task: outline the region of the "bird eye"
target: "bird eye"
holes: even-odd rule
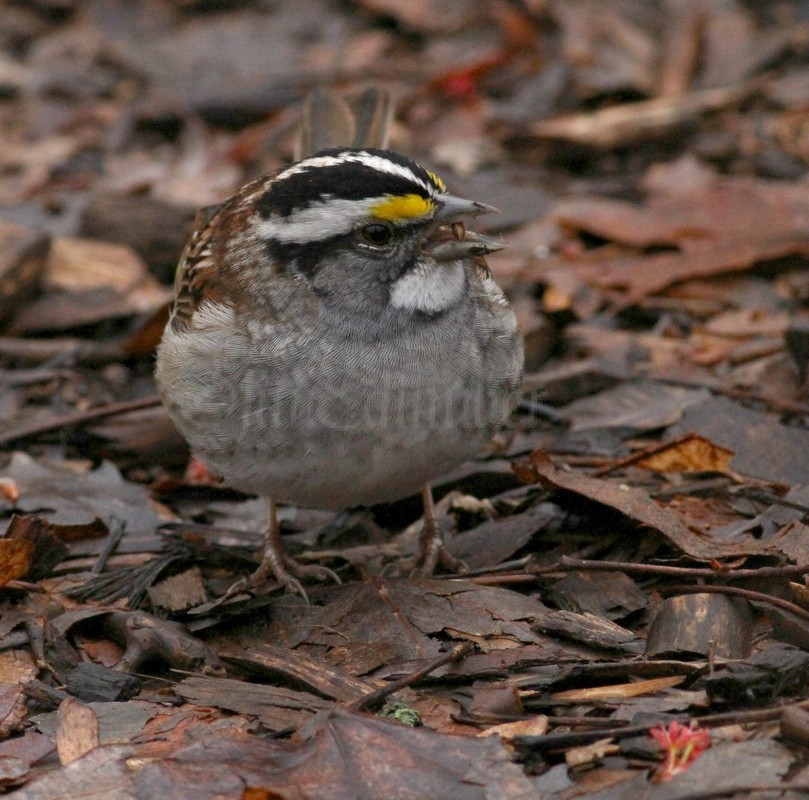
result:
[[[390,243],[393,235],[391,228],[386,225],[378,223],[374,223],[366,226],[361,229],[361,234],[367,243],[377,247],[381,247]]]

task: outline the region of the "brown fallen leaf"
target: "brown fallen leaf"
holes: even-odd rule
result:
[[[649,431],[670,426],[679,421],[688,408],[707,399],[709,395],[705,390],[668,385],[659,381],[641,379],[622,382],[615,386],[576,400],[560,410],[560,414],[570,425],[571,431],[605,428],[617,428],[628,431]]]
[[[565,762],[570,767],[581,766],[601,759],[608,754],[614,754],[620,752],[619,746],[610,738],[606,738],[584,746],[572,748],[565,753]]]
[[[99,746],[99,729],[98,718],[93,710],[88,706],[74,698],[68,698],[60,704],[58,711],[58,725],[56,738],[57,750],[62,765],[69,764]]]
[[[40,283],[45,261],[49,248],[49,237],[36,230],[3,219],[0,223],[0,321],[4,322],[35,293]]]
[[[19,579],[27,573],[32,563],[35,546],[33,542],[21,539],[0,539],[0,586],[4,586],[11,581]]]
[[[237,736],[255,730],[255,722],[245,716],[230,712],[224,712],[214,708],[198,706],[192,703],[187,703],[181,707],[163,708],[145,724],[137,739],[136,749],[134,756],[138,759],[152,759],[171,758],[177,751],[186,747],[189,742],[198,741],[211,735],[213,731],[223,738]]]
[[[156,282],[149,274],[145,263],[132,249],[124,245],[83,238],[66,236],[54,238],[46,261],[42,279],[43,289],[58,289],[70,291],[85,291],[104,286],[123,292],[141,284],[148,284],[156,287]]]
[[[659,97],[650,100],[620,104],[588,113],[569,114],[534,124],[531,129],[533,134],[543,139],[559,140],[602,149],[625,146],[669,133],[675,128],[694,119],[707,111],[728,107],[737,103],[751,91],[746,87],[733,87],[698,91],[678,96]]]
[[[554,215],[557,223],[568,230],[583,231],[630,248],[671,247],[676,249],[650,254],[628,250],[616,251],[615,245],[584,253],[560,265],[562,273],[573,271],[585,284],[620,292],[619,307],[624,307],[676,283],[689,279],[747,270],[757,263],[788,256],[809,254],[809,235],[805,223],[809,208],[806,180],[789,183],[743,177],[725,177],[701,170],[691,184],[683,178],[692,175],[695,169],[689,161],[658,169],[649,183],[650,195],[643,206],[617,200],[595,199],[572,200],[559,204]]]
[[[573,81],[577,94],[598,97],[617,93],[649,95],[654,87],[660,48],[652,34],[651,8],[642,4],[630,6],[619,3],[603,3],[597,2],[556,3],[546,7],[558,25],[563,58],[574,73]],[[654,12],[658,25],[667,9],[659,8]],[[534,4],[535,10],[541,6]]]
[[[148,589],[147,593],[153,607],[173,612],[182,611],[199,605],[207,601],[208,597],[200,568],[195,566],[183,572],[166,577]]]
[[[5,534],[7,538],[15,538],[36,540],[40,532],[45,533],[58,541],[66,543],[91,539],[100,539],[106,537],[109,533],[109,528],[98,516],[87,524],[63,525],[50,523],[43,517],[32,515],[14,515]]]
[[[132,771],[128,768],[125,758],[131,751],[130,746],[118,745],[95,748],[84,756],[61,769],[55,769],[45,773],[15,793],[15,798],[22,800],[77,800],[81,798],[131,798]]]
[[[681,420],[669,432],[674,434],[695,432],[719,446],[734,451],[731,468],[741,475],[796,487],[806,484],[806,454],[809,447],[809,432],[798,426],[787,425],[729,398],[715,396],[703,403],[696,404],[686,409]]]
[[[243,796],[261,797],[264,790],[268,797],[287,798],[343,797],[392,798],[411,800],[438,797],[477,800],[496,797],[500,800],[533,800],[538,794],[498,737],[467,737],[444,735],[422,728],[412,728],[360,714],[337,711],[328,717],[309,742],[295,743],[240,737],[212,736],[175,753],[171,759],[145,764],[135,779],[135,799],[150,800],[156,796],[171,797],[193,785],[197,800]]]
[[[357,649],[370,643],[380,648],[377,652],[386,664],[415,659],[421,661],[435,657],[441,651],[435,633],[478,642],[485,651],[541,642],[541,637],[532,630],[532,623],[542,618],[548,609],[536,600],[499,587],[480,586],[461,580],[448,582],[436,579],[398,579],[378,585],[364,582],[318,589],[317,602],[311,609],[282,602],[273,605],[267,616],[273,621],[265,637],[295,646],[305,643],[309,646],[343,647],[347,645]],[[446,668],[454,673],[463,669],[463,662]]]
[[[91,471],[78,471],[36,460],[21,452],[15,452],[4,471],[5,475],[15,481],[19,489],[20,499],[12,505],[0,495],[0,512],[7,516],[12,511],[43,515],[50,523],[62,526],[78,526],[71,534],[59,537],[71,540],[72,555],[97,555],[103,548],[102,533],[101,522],[108,530],[125,523],[126,533],[118,552],[141,552],[162,547],[160,537],[154,532],[160,520],[145,488],[124,479],[117,467],[107,461]],[[60,528],[60,533],[69,533],[65,528]]]
[[[190,634],[182,624],[141,611],[109,611],[105,608],[90,608],[86,606],[59,615],[50,621],[61,636],[81,637],[84,643],[89,638],[108,638],[126,650],[117,668],[123,671],[134,671],[143,661],[154,658],[164,662],[175,669],[217,675],[224,675],[224,669],[216,653],[204,643]]]
[[[123,293],[107,287],[73,291],[49,291],[23,307],[15,317],[9,331],[15,335],[62,331],[98,324],[119,318],[154,313],[169,300],[171,291],[155,283],[135,286]]]
[[[655,452],[648,455],[636,462],[638,466],[663,473],[695,471],[710,471],[727,472],[730,468],[730,461],[734,455],[733,451],[714,444],[709,440],[696,434],[691,434],[665,446]]]
[[[8,786],[22,781],[28,774],[30,770],[30,766],[20,759],[13,756],[0,756],[0,786]]]
[[[19,729],[27,716],[26,697],[23,692],[23,683],[5,683],[0,686],[0,736],[7,737],[14,731]]]
[[[299,729],[308,722],[314,714],[327,712],[331,706],[330,702],[313,694],[281,687],[250,683],[236,680],[203,676],[189,676],[175,687],[176,694],[196,706],[219,708],[258,718],[264,727],[271,731],[279,731],[292,728]]]
[[[0,743],[0,757],[13,757],[31,766],[48,756],[55,750],[55,738],[29,729],[24,735],[12,738],[6,739]]]
[[[107,527],[98,517],[88,524],[72,525],[59,525],[53,524],[43,517],[31,514],[21,515],[13,514],[5,534],[5,539],[26,542],[32,545],[33,549],[30,566],[25,576],[30,581],[36,581],[50,576],[57,565],[66,558],[70,551],[67,542],[103,538],[110,532]]]
[[[796,563],[801,564],[809,562],[809,526],[798,520],[793,520],[784,525],[771,540],[770,545],[772,552],[784,554]],[[809,609],[809,600],[806,605]],[[803,605],[803,601],[798,604]]]
[[[548,718],[544,715],[537,715],[528,719],[495,725],[486,728],[477,734],[478,738],[493,735],[498,735],[503,738],[508,740],[518,736],[526,735],[541,736],[546,734],[548,729]]]
[[[9,650],[0,653],[0,684],[24,684],[36,678],[39,669],[30,653],[24,650]]]
[[[686,525],[673,510],[660,505],[643,490],[618,482],[603,480],[557,467],[542,451],[535,451],[530,458],[530,462],[521,462],[514,465],[517,475],[526,482],[539,482],[547,487],[574,492],[590,500],[610,507],[620,512],[639,525],[657,530],[689,556],[700,559],[722,558],[737,555],[760,553],[764,548],[756,541],[727,541],[711,536],[708,531],[694,529]]]

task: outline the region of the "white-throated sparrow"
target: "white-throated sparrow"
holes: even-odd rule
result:
[[[200,460],[232,486],[270,497],[270,522],[261,565],[252,578],[253,585],[272,573],[281,582],[302,592],[298,578],[331,574],[322,567],[300,565],[286,554],[278,532],[275,501],[333,510],[390,501],[423,489],[425,521],[418,562],[423,573],[431,573],[438,563],[454,569],[460,565],[445,549],[434,518],[429,481],[478,453],[507,419],[513,407],[522,372],[522,344],[513,313],[482,258],[501,246],[489,238],[463,231],[463,220],[495,209],[453,196],[438,177],[397,152],[367,146],[385,143],[387,98],[379,92],[370,92],[354,116],[344,102],[327,93],[316,94],[307,106],[305,140],[309,149],[344,143],[352,146],[330,147],[251,183],[201,220],[189,242],[178,266],[175,305],[158,351],[156,379],[166,409]]]

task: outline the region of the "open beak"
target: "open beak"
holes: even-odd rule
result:
[[[440,225],[461,221],[469,217],[473,218],[482,214],[491,213],[499,213],[498,209],[493,206],[475,201],[466,200],[450,194],[443,193],[433,196],[439,208],[434,219]]]
[[[504,243],[481,234],[464,230],[462,223],[464,219],[488,213],[499,213],[495,207],[476,201],[467,200],[453,195],[442,193],[434,197],[439,206],[433,221],[432,231],[425,244],[424,249],[435,261],[453,261],[474,256],[483,256],[500,250],[506,247]]]

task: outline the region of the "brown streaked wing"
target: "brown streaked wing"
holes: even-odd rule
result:
[[[216,205],[200,209],[195,218],[193,231],[181,255],[176,272],[174,285],[175,299],[170,323],[174,331],[181,332],[188,328],[193,314],[204,298],[211,296],[210,288],[212,273],[215,273],[215,265],[212,258],[211,243],[212,227],[210,223],[222,206]]]
[[[222,204],[205,207],[197,212],[193,231],[180,258],[175,276],[175,299],[170,323],[174,331],[181,332],[188,328],[194,313],[204,301],[223,302],[233,293],[234,286],[227,287],[216,259],[221,259],[223,246],[234,233],[244,230],[250,223],[256,201],[264,192],[280,169],[276,170],[247,184]]]

